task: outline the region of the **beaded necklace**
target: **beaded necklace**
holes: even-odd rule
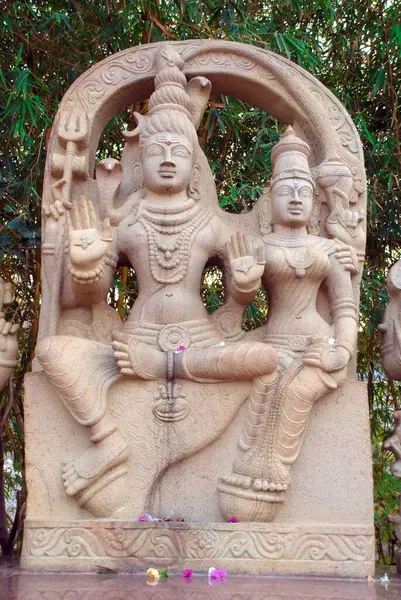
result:
[[[149,250],[150,268],[153,279],[162,284],[171,284],[178,283],[184,279],[188,266],[190,254],[190,245],[197,232],[205,226],[212,216],[207,207],[196,204],[193,199],[189,199],[186,203],[179,207],[162,207],[150,205],[143,206],[138,219],[146,231],[147,235]],[[161,235],[172,236],[178,236],[170,243],[162,243],[160,239]]]

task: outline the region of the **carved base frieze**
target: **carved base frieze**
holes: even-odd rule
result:
[[[184,568],[190,568],[196,571],[206,571],[211,566],[226,569],[233,573],[276,574],[302,574],[328,576],[365,577],[374,573],[374,527],[299,524],[225,523],[154,523],[112,520],[88,520],[66,521],[54,520],[28,520],[25,524],[25,536],[21,564],[24,569],[78,571],[98,571],[103,568],[125,571],[146,569],[153,566],[179,571]]]

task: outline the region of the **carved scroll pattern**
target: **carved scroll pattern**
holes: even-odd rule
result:
[[[146,73],[152,70],[152,60],[153,50],[151,48],[142,50],[140,53],[132,50],[119,56],[114,56],[112,60],[108,61],[103,68],[100,68],[96,75],[88,76],[88,80],[83,82],[67,100],[66,108],[73,107],[77,100],[89,115],[95,112],[104,97],[110,89],[115,88],[119,86],[141,74]]]
[[[59,557],[82,558],[101,557],[145,559],[168,559],[173,561],[177,559],[198,560],[236,559],[241,558],[252,559],[326,561],[324,560],[362,562],[372,560],[374,555],[373,535],[283,532],[216,530],[203,529],[146,528],[138,527],[134,529],[123,528],[111,529],[99,527],[90,529],[83,527],[50,527],[34,529],[28,526],[26,534],[25,556],[36,557]]]

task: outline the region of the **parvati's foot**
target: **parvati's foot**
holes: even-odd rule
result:
[[[91,446],[75,459],[68,461],[63,465],[62,474],[67,495],[73,496],[92,485],[105,473],[123,462],[127,459],[129,453],[127,443],[119,431],[116,431],[109,436]]]
[[[234,462],[234,473],[238,476],[242,476],[251,479],[251,486],[255,491],[280,490],[287,490],[291,478],[289,466],[282,462],[276,452],[271,452],[270,456],[265,456],[263,452],[257,448],[252,448],[244,453]]]

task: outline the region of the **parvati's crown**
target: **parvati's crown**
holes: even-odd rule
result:
[[[296,136],[291,126],[289,126],[280,140],[273,148],[271,153],[271,157],[273,168],[273,175],[270,182],[271,187],[281,179],[290,178],[295,178],[306,179],[314,185],[314,181],[310,171],[308,159],[310,154],[310,149],[308,144],[304,141]]]

